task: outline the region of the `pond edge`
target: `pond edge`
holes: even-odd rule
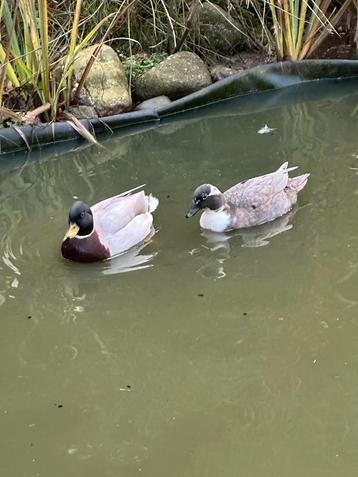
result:
[[[80,121],[84,127],[94,135],[106,133],[110,134],[117,129],[158,122],[165,118],[201,108],[227,99],[260,92],[280,89],[306,82],[328,79],[338,79],[358,77],[358,60],[305,60],[297,62],[281,62],[257,66],[251,69],[241,71],[196,92],[174,101],[169,104],[155,110],[147,110],[135,111],[92,120],[86,119]],[[13,127],[0,129],[0,156],[15,152],[28,150],[61,142],[83,139],[68,122],[57,122],[55,123]]]

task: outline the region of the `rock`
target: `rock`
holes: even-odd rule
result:
[[[143,100],[163,95],[167,96],[171,99],[174,100],[194,92],[210,84],[211,84],[210,74],[204,62],[196,55],[190,52],[178,52],[168,57],[138,78],[135,83],[135,92],[137,97]]]
[[[69,112],[79,119],[90,119],[97,118],[98,116],[96,110],[93,106],[79,105],[73,105],[68,108]]]
[[[213,81],[214,82],[218,81],[234,74],[244,69],[241,67],[226,67],[228,66],[217,64],[219,65],[214,65],[210,70],[211,77]]]
[[[161,95],[163,96],[158,96],[144,101],[137,106],[135,110],[149,110],[147,109],[153,110],[157,109],[170,103],[171,103],[171,101],[167,96]]]
[[[241,49],[245,43],[245,35],[239,31],[239,27],[235,20],[219,6],[204,2],[199,11],[200,33],[204,39],[205,45],[207,48],[214,51],[214,53],[219,53],[225,55],[230,54]]]
[[[116,52],[109,45],[103,45],[101,50],[94,63],[86,80],[78,101],[79,105],[93,106],[99,116],[104,116],[116,114],[126,111],[131,108],[131,99],[129,91],[127,78],[122,64]],[[74,73],[75,83],[74,88],[76,88],[81,76],[97,45],[94,45],[81,51],[78,58],[74,63]]]

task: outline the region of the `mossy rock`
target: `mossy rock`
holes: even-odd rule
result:
[[[131,97],[129,92],[128,83],[124,68],[116,52],[109,45],[103,45],[101,50],[94,63],[86,80],[79,99],[80,104],[94,107],[99,116],[107,116],[127,111],[131,106]],[[74,64],[74,77],[77,84],[97,46],[97,44],[81,51]]]
[[[178,52],[170,56],[137,79],[135,83],[135,93],[138,98],[142,100],[164,95],[174,100],[187,95],[211,84],[211,78],[208,69],[203,61],[196,55],[190,52]]]

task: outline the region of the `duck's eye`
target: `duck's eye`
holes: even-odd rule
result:
[[[85,214],[85,213],[83,210],[80,215],[81,218],[84,218]]]

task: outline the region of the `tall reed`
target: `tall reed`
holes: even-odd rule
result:
[[[336,3],[332,0],[268,0],[268,2],[272,17],[276,50],[278,59],[300,60],[309,57],[322,43],[325,38],[331,34],[338,34],[335,28],[341,18],[347,9],[351,4],[352,0],[344,0],[340,6],[336,7]]]
[[[70,32],[70,44],[65,49],[65,54],[60,58],[56,49],[57,38],[51,38],[49,34],[49,17],[48,12],[49,4],[48,0],[18,0],[14,3],[10,0],[1,0],[0,9],[0,23],[4,25],[4,33],[0,40],[0,60],[2,64],[0,75],[0,107],[3,99],[5,79],[9,89],[22,87],[30,84],[40,104],[50,103],[50,119],[55,119],[58,111],[59,101],[63,99],[68,107],[71,87],[71,80],[74,62],[81,50],[88,46],[92,39],[100,29],[114,14],[107,15],[101,20],[89,31],[84,35],[79,29],[80,21],[81,0],[76,0],[75,9],[72,19],[72,26]]]

